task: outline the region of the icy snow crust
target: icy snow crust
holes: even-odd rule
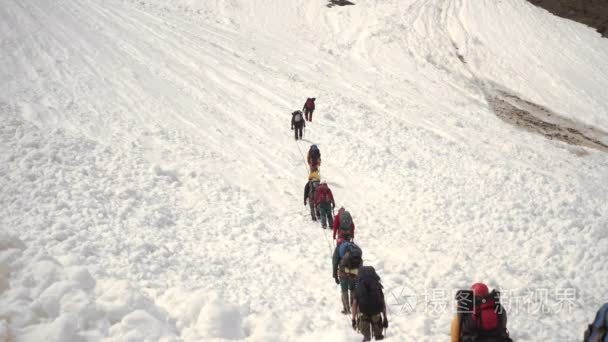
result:
[[[518,341],[577,341],[600,303],[607,300],[608,155],[550,140],[506,124],[489,111],[485,94],[501,89],[602,130],[608,130],[608,42],[591,29],[553,16],[522,1],[394,0],[357,0],[354,6],[326,8],[324,1],[186,1],[79,1],[7,0],[0,7],[0,122],[0,340],[19,341],[173,340],[200,341],[359,341],[340,311],[339,291],[331,278],[331,237],[308,219],[301,197],[306,175],[303,154],[311,142],[319,145],[323,154],[322,171],[338,201],[352,212],[366,263],[375,266],[384,282],[390,313],[389,341],[444,341],[448,339],[452,291],[482,280],[505,293],[512,336]],[[308,96],[317,96],[317,109],[301,143],[295,143],[289,130],[289,112],[299,108]],[[577,297],[568,312],[554,291],[574,288]],[[546,298],[525,298],[543,293],[548,290]]]

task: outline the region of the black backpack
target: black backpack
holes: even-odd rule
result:
[[[310,159],[313,160],[318,160],[320,157],[320,151],[317,146],[317,148],[313,147],[311,147],[310,152]]]
[[[360,312],[367,315],[375,315],[381,313],[384,308],[384,300],[383,287],[380,282],[380,278],[372,266],[364,266],[359,269],[358,276],[355,283],[355,294]]]

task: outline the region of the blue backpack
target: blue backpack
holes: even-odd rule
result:
[[[340,257],[342,258],[341,263],[342,266],[352,269],[356,269],[360,267],[362,263],[362,251],[360,247],[353,243],[348,241],[343,243],[344,246],[341,245],[340,252]]]
[[[592,324],[590,324],[588,328],[585,332],[584,338],[584,342],[608,342],[608,303],[605,303],[599,310],[596,315],[595,319]]]

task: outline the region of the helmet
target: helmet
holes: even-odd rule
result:
[[[310,149],[313,150],[314,150],[318,149],[317,145],[313,144],[314,145],[311,145]]]
[[[471,289],[476,297],[484,297],[488,295],[489,293],[489,291],[488,286],[482,283],[476,283],[471,286]]]

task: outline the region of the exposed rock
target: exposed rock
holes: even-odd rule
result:
[[[527,0],[533,4],[539,6],[558,16],[576,21],[592,27],[594,28],[605,37],[608,37],[608,1],[604,0]]]

